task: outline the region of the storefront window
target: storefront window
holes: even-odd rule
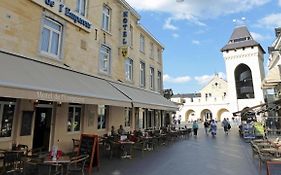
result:
[[[104,105],[99,105],[98,108],[98,129],[105,129],[106,127],[106,106]]]
[[[11,137],[12,132],[13,120],[14,116],[15,106],[14,102],[0,102],[0,133],[0,137]]]
[[[132,109],[130,108],[125,108],[125,127],[127,127],[131,126],[131,121],[132,113]]]
[[[81,106],[71,106],[69,107],[68,120],[68,126],[67,131],[70,132],[80,131],[80,127],[81,113]]]

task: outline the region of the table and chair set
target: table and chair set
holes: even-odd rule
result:
[[[269,175],[271,174],[271,170],[274,166],[278,166],[280,170],[281,164],[281,142],[279,142],[279,139],[257,139],[255,140],[250,141],[250,146],[251,144],[253,158],[257,158],[259,161],[259,173],[261,173],[263,163],[266,167],[266,171],[267,175]]]
[[[135,131],[131,133],[127,133],[122,135],[113,135],[109,136],[109,135],[100,136],[99,141],[101,152],[105,155],[110,159],[113,157],[117,157],[122,159],[124,158],[128,158],[130,159],[136,156],[135,151],[141,151],[141,155],[144,156],[144,152],[156,150],[158,147],[172,143],[172,142],[180,139],[184,139],[188,138],[191,132],[191,128],[181,128],[176,130],[166,130],[148,129],[143,131]]]
[[[55,158],[55,159],[50,156],[51,154],[47,151],[43,151],[40,149],[28,150],[28,146],[19,144],[12,149],[0,149],[0,162],[2,162],[2,167],[0,163],[0,174],[7,175],[11,174],[12,175],[60,175],[66,174],[68,175],[74,173],[84,174],[85,170],[86,163],[90,155],[77,155],[75,156],[62,153]]]

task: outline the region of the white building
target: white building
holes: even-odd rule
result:
[[[180,118],[183,122],[197,119],[201,119],[201,121],[208,119],[213,119],[220,121],[224,118],[232,118],[234,112],[239,111],[247,107],[258,105],[264,103],[264,93],[261,88],[264,77],[263,56],[265,52],[259,43],[254,40],[246,26],[237,26],[234,30],[227,44],[221,49],[225,62],[226,67],[227,81],[220,78],[216,75],[198,94],[180,94],[173,96],[172,101],[179,102],[186,102],[181,104],[179,110],[176,115],[181,116]]]

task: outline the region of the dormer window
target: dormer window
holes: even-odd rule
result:
[[[248,39],[245,37],[242,38],[234,39],[234,43],[245,41]]]

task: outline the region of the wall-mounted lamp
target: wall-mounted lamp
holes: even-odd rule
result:
[[[60,107],[62,106],[62,102],[57,102],[57,106]]]

